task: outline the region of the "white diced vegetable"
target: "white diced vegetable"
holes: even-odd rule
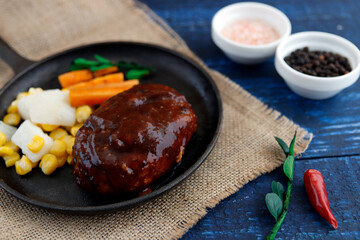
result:
[[[49,152],[53,144],[53,140],[38,127],[36,126],[28,120],[25,120],[20,126],[12,137],[11,140],[12,142],[21,148],[23,154],[27,156],[29,160],[33,161],[31,162],[36,162],[40,160],[42,156]],[[35,135],[39,136],[44,139],[44,144],[40,151],[39,150],[36,154],[31,151],[30,151],[27,145],[32,142],[33,139]]]
[[[15,132],[16,132],[17,128],[4,123],[3,121],[0,121],[0,132],[4,133],[6,136],[6,140],[9,141],[11,140],[11,138]]]
[[[62,91],[57,89],[55,90],[47,90],[29,95],[24,97],[19,100],[18,106],[19,112],[23,119],[28,119],[35,123],[55,125],[71,126],[75,124],[75,108],[71,107],[69,101],[69,91]]]
[[[35,95],[30,95],[32,96],[30,99],[30,96],[25,96],[21,98],[18,102],[18,111],[22,119],[27,120],[31,119],[30,118],[30,114],[29,111],[32,103],[34,102],[33,100]],[[28,100],[21,100],[25,98]]]

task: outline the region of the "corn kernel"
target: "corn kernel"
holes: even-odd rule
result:
[[[76,114],[75,112],[76,119],[78,123],[82,123],[87,119],[88,119],[92,112],[92,110],[90,106],[86,105],[82,106],[81,106],[76,109]]]
[[[41,128],[46,132],[50,132],[54,130],[60,126],[58,125],[43,124],[41,124]]]
[[[34,153],[38,153],[42,148],[43,147],[45,142],[43,138],[37,135],[34,135],[33,139],[32,137],[32,142],[30,142],[27,146],[30,151]]]
[[[67,163],[70,165],[72,165],[73,158],[72,155],[68,155],[67,158]]]
[[[60,137],[59,140],[61,140],[65,142],[66,144],[73,138],[75,138],[71,135],[66,134],[66,135]]]
[[[18,175],[24,175],[28,173],[32,170],[32,164],[30,160],[24,155],[20,160],[15,162],[15,166],[16,172]]]
[[[12,149],[13,150],[15,151],[13,152],[18,152],[20,149],[16,144],[11,141],[7,142],[4,144],[4,147],[8,147]]]
[[[42,158],[39,166],[42,170],[44,174],[49,175],[55,171],[58,165],[58,162],[56,156],[52,154],[45,154]]]
[[[72,144],[73,145],[67,146],[66,152],[67,151],[68,154],[72,154],[73,152],[73,150],[74,140]]]
[[[0,149],[0,157],[8,156],[14,153],[13,149],[9,148],[11,147],[1,146]]]
[[[75,138],[75,136],[78,131],[83,125],[84,124],[76,124],[76,125],[72,127],[70,131],[71,135],[73,135]]]
[[[50,132],[49,136],[54,140],[61,138],[63,136],[68,135],[66,130],[62,128],[58,128]]]
[[[18,113],[18,108],[17,106],[18,100],[14,100],[7,109],[7,113]]]
[[[36,93],[42,92],[44,90],[41,88],[29,88],[28,92],[28,96],[29,95]]]
[[[65,142],[61,140],[57,139],[58,140],[55,140],[50,150],[50,153],[56,156],[57,157],[61,157],[65,155],[66,155],[66,150],[67,146]]]
[[[6,135],[4,133],[0,132],[0,146],[3,146],[6,142],[7,138],[6,140]]]
[[[16,100],[17,99],[18,100],[28,95],[28,92],[20,92],[17,96]]]
[[[19,147],[17,145],[10,141],[6,142],[3,146],[11,148],[14,152],[18,152],[19,151]]]
[[[16,162],[20,160],[20,157],[19,153],[15,152],[12,152],[14,153],[8,156],[4,156],[3,158],[5,162],[6,167],[10,167],[15,165],[15,161]]]
[[[74,137],[70,135],[67,135],[62,137],[59,139],[65,142],[67,147],[66,149],[67,153],[71,155],[73,150],[72,148],[74,144],[75,140],[75,137]]]
[[[57,167],[59,168],[63,166],[64,166],[64,165],[67,161],[67,159],[68,155],[66,154],[60,157],[57,157],[57,161],[58,163]]]
[[[38,166],[39,161],[35,162],[30,161],[32,168],[34,168]]]
[[[16,126],[20,123],[21,119],[21,116],[17,113],[10,113],[6,115],[5,115],[3,119],[3,121],[4,123],[9,125]]]

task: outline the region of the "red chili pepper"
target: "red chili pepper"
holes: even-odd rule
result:
[[[337,227],[337,221],[332,213],[330,209],[327,193],[323,177],[321,173],[317,170],[313,169],[308,169],[304,175],[304,182],[306,191],[311,204],[320,215],[325,219],[336,229]]]

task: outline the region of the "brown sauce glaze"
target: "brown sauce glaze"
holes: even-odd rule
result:
[[[74,168],[73,173],[79,186],[89,191],[104,194],[120,194],[124,192],[141,192],[162,176],[180,160],[186,145],[195,131],[197,126],[195,114],[184,96],[180,94],[170,87],[158,84],[142,84],[109,99],[103,104],[85,121],[84,126],[77,132],[74,148]]]

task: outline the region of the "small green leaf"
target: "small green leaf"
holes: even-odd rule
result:
[[[86,69],[86,67],[76,65],[72,64],[71,65],[69,69],[69,71],[73,71],[77,70]]]
[[[289,155],[289,148],[287,144],[281,139],[277,137],[274,137],[275,139],[278,143],[287,157],[288,153]]]
[[[123,61],[119,61],[117,64],[118,67],[123,69],[126,70],[134,68],[137,68],[138,65],[134,63],[130,63]]]
[[[100,62],[100,63],[107,64],[111,64],[111,61],[97,54],[96,55],[95,53],[94,58]]]
[[[293,150],[295,142],[296,136],[296,132],[297,134],[296,130],[295,133],[290,145],[289,152],[289,154],[293,156],[294,155]]]
[[[136,63],[131,63],[123,61],[119,61],[117,64],[118,67],[123,70],[134,70],[132,69],[139,70],[146,70],[150,72],[154,72],[155,70],[155,69],[148,67],[142,66]]]
[[[89,68],[91,72],[92,72],[103,69],[108,68],[113,66],[115,65],[109,64],[100,64],[102,65],[92,66]]]
[[[280,182],[272,181],[272,191],[279,196],[282,201],[283,201],[283,199],[284,191],[285,191],[283,186]]]
[[[282,201],[278,195],[274,193],[268,193],[265,198],[266,204],[268,208],[268,209],[272,215],[275,219],[276,220],[277,220],[281,213],[283,208],[283,204]]]
[[[88,67],[93,66],[98,64],[98,62],[96,61],[87,60],[84,58],[78,58],[74,60],[73,63],[74,64],[79,66]]]
[[[140,79],[146,75],[148,75],[150,72],[147,70],[140,70],[136,69],[132,69],[128,71],[127,71],[126,75],[126,79]]]
[[[289,155],[286,159],[283,166],[283,170],[285,174],[291,182],[293,181],[294,167],[294,157],[291,155]]]

